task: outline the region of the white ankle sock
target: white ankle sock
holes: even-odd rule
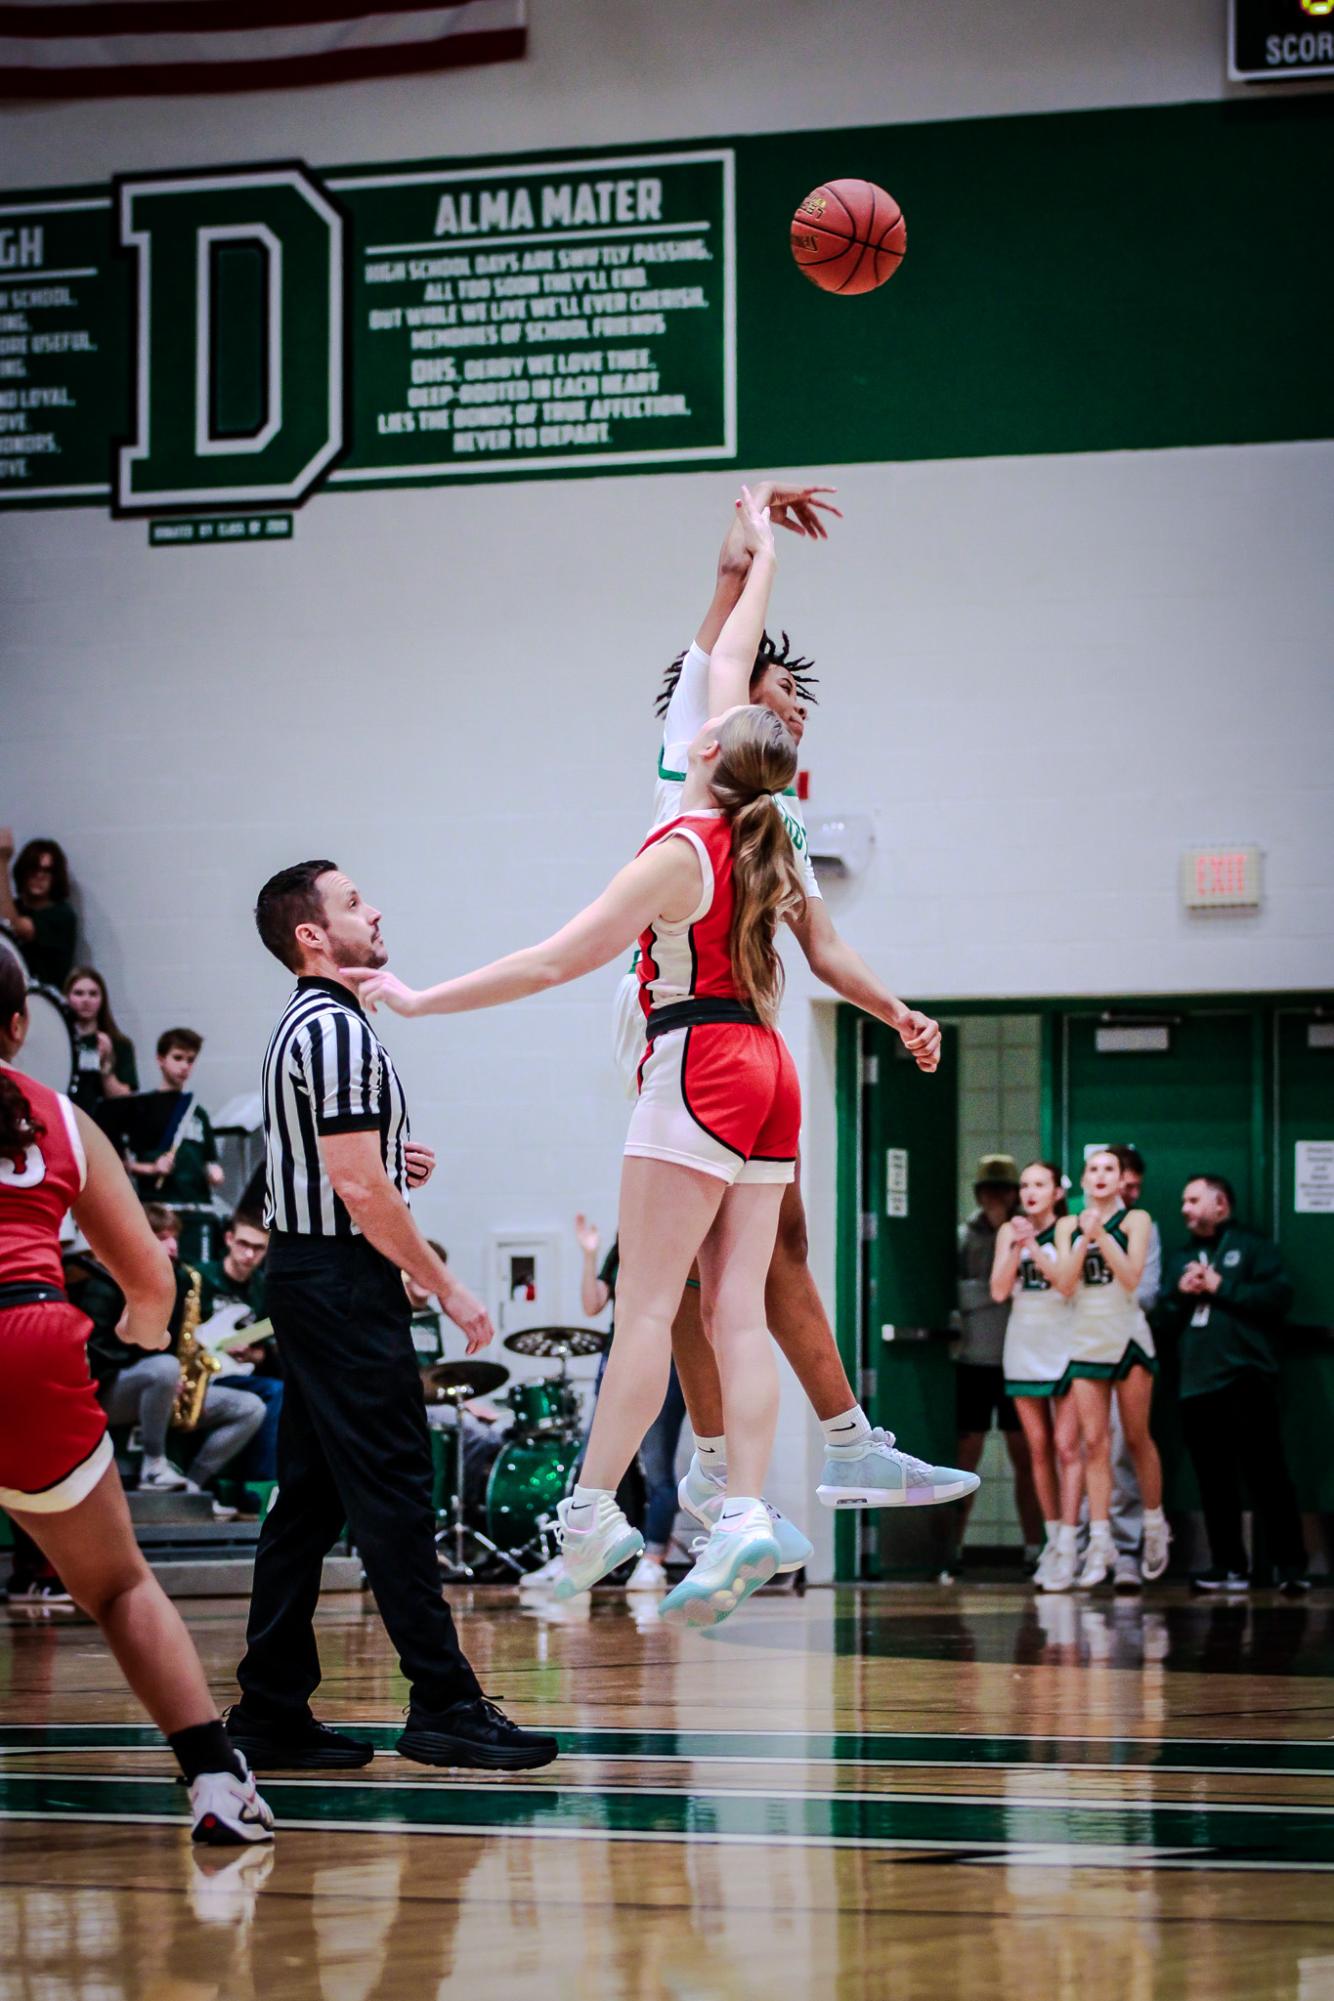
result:
[[[1145,1526],[1160,1527],[1165,1523],[1165,1516],[1162,1507],[1154,1509],[1145,1508],[1143,1512],[1143,1521]]]
[[[1096,1539],[1106,1542],[1111,1542],[1111,1528],[1109,1519],[1103,1518],[1090,1520],[1090,1540]]]
[[[696,1434],[695,1447],[701,1466],[706,1472],[715,1475],[721,1472],[726,1466],[726,1443],[725,1434],[714,1437],[703,1437]]]
[[[1060,1520],[1044,1521],[1044,1529],[1047,1542],[1053,1544],[1057,1543],[1061,1526]]]
[[[1078,1533],[1077,1526],[1062,1523],[1059,1527],[1057,1535],[1058,1548],[1064,1552],[1073,1553],[1077,1547]]]
[[[596,1519],[597,1505],[603,1494],[614,1500],[614,1491],[576,1484],[572,1492],[568,1513],[573,1518],[569,1524],[577,1530],[590,1528]]]
[[[729,1496],[725,1500],[720,1519],[720,1526],[730,1527],[763,1506],[758,1497]]]
[[[819,1421],[826,1443],[832,1446],[857,1444],[870,1438],[872,1428],[860,1404],[854,1404],[849,1410],[830,1419]]]

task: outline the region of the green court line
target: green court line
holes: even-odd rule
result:
[[[564,1756],[649,1762],[863,1764],[897,1766],[1173,1771],[1189,1774],[1321,1776],[1334,1773],[1334,1738],[1290,1741],[995,1736],[955,1734],[559,1729],[555,1733]],[[0,1751],[163,1748],[163,1739],[151,1726],[135,1724],[0,1725]],[[339,1725],[384,1752],[392,1750],[402,1727],[396,1724],[348,1723]]]
[[[283,1826],[389,1833],[489,1833],[500,1835],[989,1851],[1013,1857],[1015,1850],[1074,1858],[1089,1850],[1140,1865],[1182,1863],[1334,1870],[1334,1822],[1306,1812],[1234,1814],[1203,1806],[1117,1810],[1084,1803],[1074,1812],[1061,1802],[980,1806],[958,1801],[652,1792],[572,1792],[554,1787],[422,1786],[265,1780],[265,1793]],[[0,1778],[0,1816],[6,1819],[117,1820],[181,1823],[181,1790],[172,1783],[8,1775]]]

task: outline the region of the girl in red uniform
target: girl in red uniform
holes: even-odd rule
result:
[[[108,1140],[69,1100],[9,1067],[27,1032],[26,980],[15,954],[0,947],[0,1504],[49,1557],[77,1604],[96,1620],[135,1694],[167,1737],[190,1786],[194,1840],[214,1846],[270,1840],[273,1822],[241,1758],[229,1743],[186,1628],[138,1550],[112,1454],[105,1413],[96,1398],[84,1351],[90,1323],[66,1299],[58,1231],[71,1208],[86,1240],[126,1295],[121,1338],[144,1349],[165,1349],[176,1294],[170,1266]]]
[[[597,900],[546,942],[418,994],[381,969],[353,973],[365,998],[409,1015],[455,1012],[500,1004],[574,979],[613,960],[638,939],[647,1046],[626,1144],[621,1189],[617,1328],[578,1486],[561,1507],[564,1572],[554,1587],[560,1598],[588,1588],[644,1546],[615,1503],[615,1490],[662,1403],[669,1368],[672,1321],[693,1262],[699,1260],[705,1319],[718,1356],[725,1410],[728,1480],[725,1506],[691,1574],[662,1602],[662,1616],[682,1623],[716,1624],[775,1571],[780,1553],[761,1495],[777,1422],[779,1384],[763,1304],[783,1188],[792,1181],[800,1126],[800,1091],[793,1061],[775,1025],[783,976],[774,941],[778,921],[801,915],[805,901],[790,837],[771,800],[796,774],[797,746],[779,718],[764,706],[744,706],[708,723],[691,745],[680,816],[656,830]],[[714,651],[752,661],[761,635],[775,566],[769,521],[743,495],[742,514],[753,564]]]

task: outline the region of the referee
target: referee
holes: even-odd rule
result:
[[[373,1747],[318,1723],[308,1705],[321,1677],[313,1626],[324,1558],[347,1521],[412,1693],[399,1753],[426,1763],[512,1770],[546,1765],[558,1755],[555,1738],[521,1730],[486,1698],[462,1650],[441,1587],[434,1537],[429,1441],[401,1271],[435,1294],[474,1352],[493,1337],[486,1310],[451,1274],[418,1231],[405,1192],[428,1179],[435,1156],[410,1142],[406,1102],[395,1070],[343,976],[343,968],[384,965],[379,914],[330,860],[312,860],[279,872],[260,891],[255,920],[265,946],[299,978],[269,1042],[262,1074],[267,1177],[267,1300],[287,1381],[278,1441],[278,1491],[258,1544],[245,1655],[237,1674],[243,1695],[229,1717],[229,1733],[255,1769],[357,1767],[372,1759]]]

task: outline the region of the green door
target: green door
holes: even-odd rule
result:
[[[1277,1088],[1277,1202],[1274,1226],[1296,1294],[1290,1319],[1298,1325],[1334,1330],[1334,1137],[1334,1018],[1321,1012],[1280,1010],[1276,1018]]]
[[[1334,1513],[1334,1457],[1329,1448],[1334,1432],[1334,1188],[1334,1020],[1327,1012],[1278,1010],[1275,1019],[1276,1073],[1276,1214],[1262,1224],[1276,1233],[1295,1292],[1281,1375],[1285,1444],[1301,1507],[1307,1512]]]
[[[868,1414],[918,1456],[949,1463],[955,1443],[953,1376],[947,1334],[956,1296],[958,1079],[958,1030],[944,1028],[941,1067],[929,1076],[920,1071],[892,1032],[869,1018],[862,1023],[862,1216],[864,1281],[861,1316],[861,1348]],[[861,1517],[863,1545],[857,1574],[869,1576],[927,1565],[935,1548],[925,1510],[884,1510]]]
[[[1262,1125],[1264,1112],[1259,1021],[1253,1011],[1193,1012],[1144,1024],[1090,1013],[1064,1016],[1061,1039],[1063,1115],[1060,1122],[1062,1163],[1072,1182],[1072,1207],[1076,1205],[1085,1148],[1101,1143],[1132,1143],[1147,1159],[1144,1205],[1157,1217],[1166,1246],[1181,1236],[1180,1195],[1188,1176],[1199,1171],[1221,1172],[1235,1185],[1242,1214],[1259,1217],[1264,1197]],[[1161,1049],[1143,1046],[1149,1039],[1166,1043]]]

